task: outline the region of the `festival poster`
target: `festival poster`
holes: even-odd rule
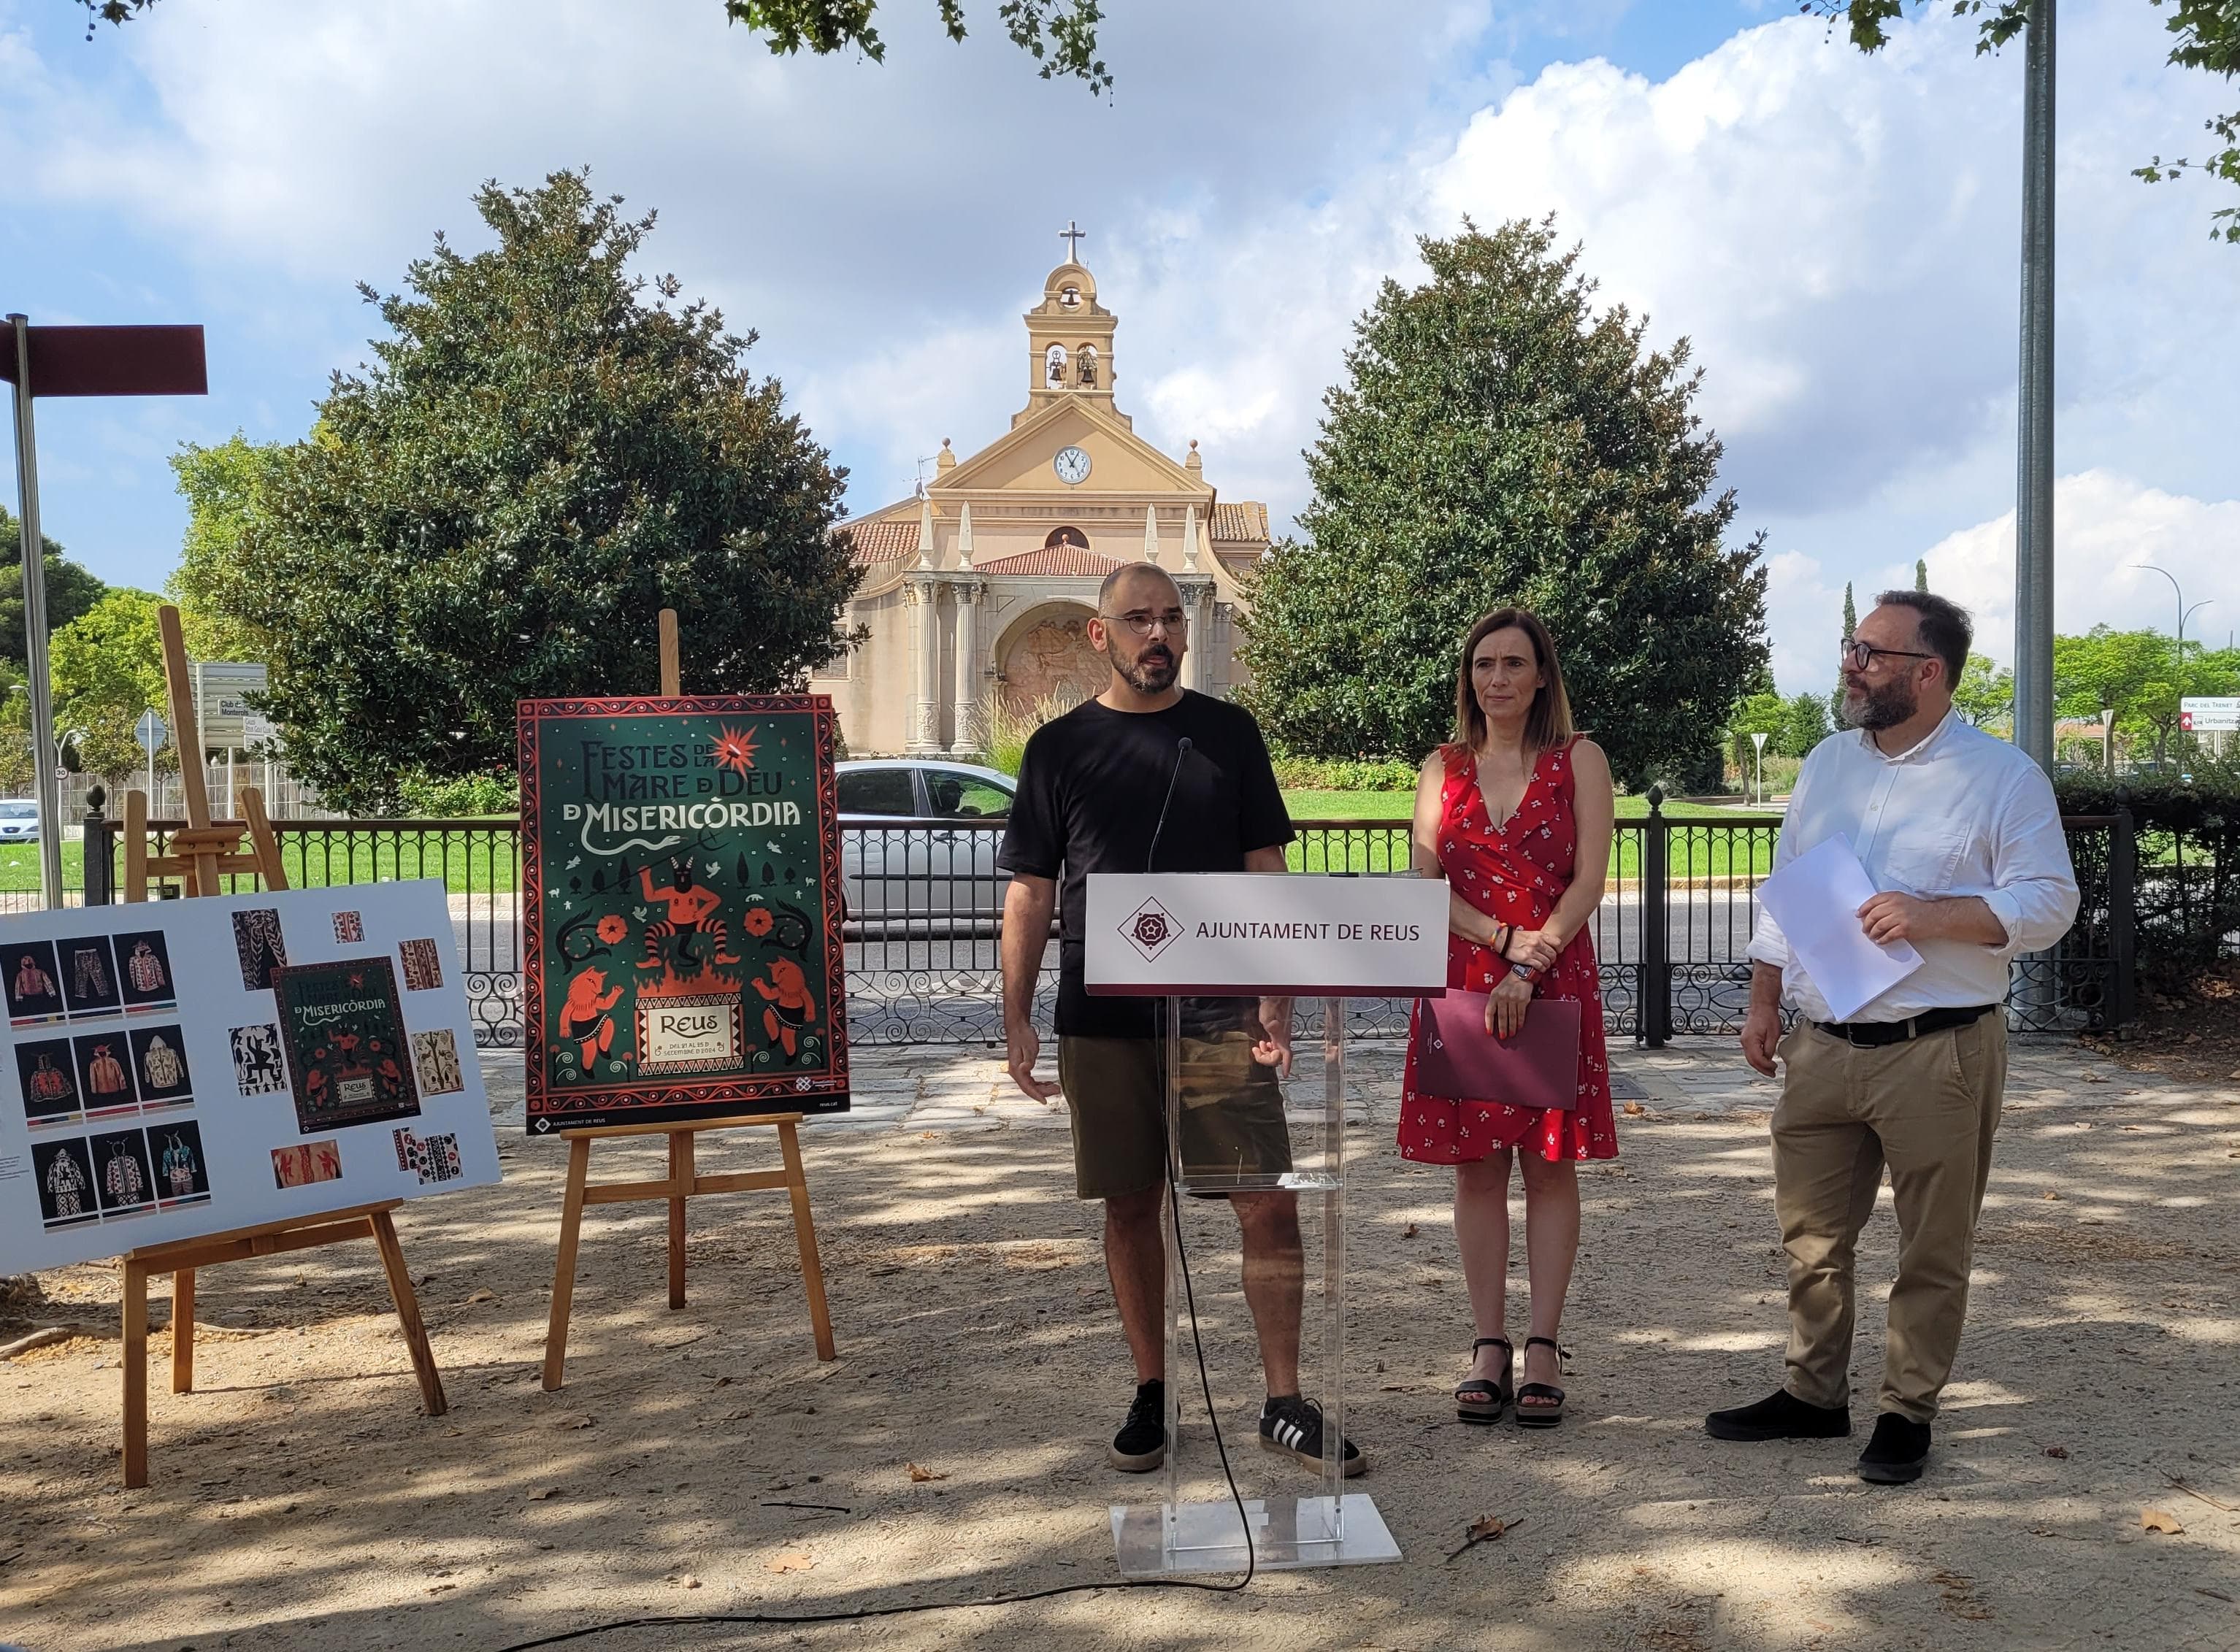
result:
[[[281,1034],[300,1132],[306,1136],[343,1126],[416,1116],[420,1110],[393,966],[387,956],[348,958],[327,963],[279,966],[270,973],[280,1014]]]
[[[794,695],[523,702],[518,710],[523,826],[524,1008],[529,1130],[755,1114],[843,1110],[849,1103],[837,803],[831,756],[837,726],[828,697]]]

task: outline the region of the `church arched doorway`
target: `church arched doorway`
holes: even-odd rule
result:
[[[1110,674],[1104,658],[1087,638],[1086,623],[1094,610],[1083,604],[1051,603],[1020,616],[998,642],[996,658],[999,675],[999,696],[1006,709],[1019,714],[1056,714],[1095,696],[1105,688]]]

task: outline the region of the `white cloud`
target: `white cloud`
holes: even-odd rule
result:
[[[2055,492],[2056,605],[2058,629],[2079,633],[2103,621],[2119,629],[2154,628],[2170,633],[2179,616],[2171,581],[2137,565],[2158,565],[2176,579],[2188,605],[2210,601],[2188,624],[2188,634],[2222,644],[2240,621],[2240,596],[2232,576],[2240,565],[2240,500],[2210,502],[2164,491],[2110,470],[2097,469],[2059,478]],[[2010,664],[2014,620],[2014,513],[2010,511],[1950,535],[1925,552],[1935,588],[1968,606],[1976,616],[1979,649]]]
[[[2020,60],[1977,58],[1966,25],[1926,16],[1873,61],[1796,17],[1744,31],[1660,82],[1595,60],[1556,64],[1523,83],[1497,56],[1528,27],[1603,38],[1623,1],[1422,3],[1364,15],[1340,0],[1141,1],[1113,10],[1103,51],[1121,77],[1111,102],[1038,81],[976,3],[982,31],[959,49],[933,33],[930,4],[883,7],[889,63],[775,60],[703,0],[394,0],[380,7],[305,8],[285,0],[176,0],[87,46],[50,0],[0,0],[0,170],[35,221],[104,224],[126,256],[89,259],[83,310],[150,245],[177,263],[162,277],[210,314],[214,346],[276,363],[252,386],[291,435],[327,367],[355,362],[371,321],[348,290],[360,276],[390,288],[437,226],[478,244],[466,196],[486,176],[525,183],[558,165],[592,163],[597,184],[663,213],[649,260],[763,335],[756,365],[782,376],[820,436],[857,468],[857,509],[895,498],[944,435],[965,452],[1001,434],[1025,389],[1017,328],[1071,216],[1120,325],[1118,396],[1147,437],[1176,454],[1195,436],[1224,496],[1268,499],[1281,523],[1306,500],[1302,463],[1355,318],[1383,278],[1416,279],[1415,236],[1556,211],[1608,297],[1650,313],[1656,340],[1690,336],[1745,530],[1770,527],[1777,672],[1787,689],[1825,686],[1842,587],[1904,583],[1923,549],[1942,586],[1966,578],[1995,652],[2010,625],[1999,520],[2012,501]],[[2126,174],[2144,154],[2183,147],[2226,88],[2162,66],[2168,39],[2139,0],[2071,0],[2063,15],[2060,358],[2062,623],[2083,623],[2156,576],[2091,576],[2095,561],[2171,522],[2222,523],[2240,408],[2240,256],[2206,238],[2207,189],[2141,187]],[[150,428],[118,422],[116,451],[75,460],[89,476],[143,470]],[[2229,550],[2182,577],[2240,617]]]

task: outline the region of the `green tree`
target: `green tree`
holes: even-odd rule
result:
[[[806,50],[819,57],[853,50],[874,63],[884,63],[885,45],[873,23],[879,0],[720,0],[727,19],[764,38],[773,54],[790,56]],[[1077,78],[1099,93],[1110,89],[1113,77],[1096,55],[1097,30],[1103,19],[1100,0],[1001,0],[996,12],[1006,37],[1039,63],[1042,78]],[[69,0],[111,23],[119,25],[153,6],[157,0]],[[950,40],[962,42],[967,36],[963,0],[935,0],[940,23]]]
[[[1914,589],[1918,593],[1926,594],[1929,590],[1928,576],[1925,558],[1917,560]]]
[[[1955,708],[1966,721],[1977,728],[1990,728],[2006,721],[2011,715],[2014,694],[2012,671],[1997,666],[1988,656],[1970,653],[1954,693]]]
[[[13,664],[15,679],[22,678],[25,660],[21,523],[4,509],[0,509],[0,659]],[[50,636],[88,611],[109,589],[104,583],[67,556],[62,546],[42,532],[46,610]]]
[[[122,588],[109,590],[90,610],[53,635],[50,658],[57,733],[82,729],[77,746],[85,769],[110,781],[128,780],[144,763],[144,751],[135,737],[134,728],[143,713],[164,707],[165,684],[157,611],[163,599],[146,592]],[[161,762],[168,767],[177,761],[168,749]]]
[[[1766,734],[1768,747],[1778,754],[1782,749],[1781,740],[1790,721],[1789,703],[1772,689],[1770,674],[1763,680],[1766,685],[1739,700],[1728,720],[1732,760],[1746,776],[1752,773],[1757,748],[1752,736]]]
[[[1620,780],[1635,785],[1657,774],[1693,790],[1717,780],[1718,729],[1765,658],[1762,546],[1722,543],[1737,510],[1731,493],[1711,495],[1722,448],[1691,409],[1699,383],[1684,340],[1668,354],[1643,350],[1644,325],[1621,306],[1596,313],[1577,250],[1556,251],[1552,223],[1517,223],[1419,243],[1431,278],[1411,291],[1390,280],[1357,325],[1347,382],[1328,391],[1319,440],[1306,456],[1315,497],[1299,520],[1308,537],[1280,545],[1257,571],[1245,652],[1256,680],[1245,695],[1277,743],[1301,756],[1423,755],[1450,731],[1458,642],[1478,613],[1510,602],[1537,610],[1556,634],[1577,719],[1603,743]]]
[[[2175,38],[2166,61],[2177,67],[2197,70],[2229,81],[2240,74],[2240,6],[2232,0],[2148,0],[2163,17],[2164,30]],[[2133,175],[2152,183],[2195,171],[2240,186],[2240,109],[2203,123],[2215,147],[2198,161],[2156,156],[2150,163],[2134,170]],[[1870,54],[1886,44],[1888,25],[1902,17],[1909,0],[1803,0],[1803,10],[1847,21],[1851,42]],[[1946,0],[1953,15],[1978,18],[1977,54],[1992,53],[2023,32],[2030,17],[2030,0]],[[2240,206],[2226,206],[2211,213],[2212,235],[2240,245]],[[1910,0],[1917,10],[1930,0]]]
[[[2211,654],[2189,641],[2182,658],[2174,658],[2171,638],[2156,630],[2117,631],[2103,623],[2083,636],[2056,636],[2053,648],[2057,716],[2081,719],[2097,718],[2103,706],[2113,708],[2116,732],[2132,739],[2150,739],[2157,763],[2168,757],[2170,737],[2177,733],[2182,697],[2240,694],[2240,657],[2227,650]]]
[[[268,639],[237,618],[255,603],[245,586],[260,577],[244,547],[260,505],[262,486],[277,464],[282,443],[250,444],[238,430],[224,443],[207,447],[184,443],[170,462],[190,513],[179,564],[167,583],[167,592],[179,608],[189,656],[195,660],[263,660]]]
[[[259,642],[271,673],[264,709],[284,729],[290,763],[340,808],[393,807],[402,779],[486,774],[512,766],[517,700],[652,690],[657,682],[656,614],[664,605],[679,610],[689,683],[703,692],[762,692],[795,685],[844,644],[835,623],[861,577],[847,536],[835,530],[844,477],[784,406],[781,387],[745,370],[747,348],[703,303],[671,307],[678,283],[663,277],[650,303],[628,269],[652,226],[594,199],[583,175],[561,171],[533,191],[483,187],[475,202],[497,244],[470,258],[443,242],[409,269],[406,296],[367,295],[390,330],[361,376],[337,374],[312,435],[254,466],[238,533],[211,532],[190,576],[218,621]]]
[[[1843,715],[1843,688],[1840,675],[1827,699],[1829,724],[1832,729],[1841,731],[1850,727]],[[1843,600],[1842,640],[1848,641],[1856,632],[1857,616],[1852,584],[1847,581]]]
[[[1831,732],[1825,702],[1817,693],[1800,693],[1785,702],[1783,726],[1775,740],[1783,755],[1802,759]]]

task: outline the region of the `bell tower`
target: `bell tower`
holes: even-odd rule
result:
[[[1028,415],[1057,398],[1076,396],[1097,398],[1110,409],[1114,382],[1113,343],[1117,317],[1097,303],[1095,278],[1077,259],[1077,242],[1086,235],[1071,225],[1060,236],[1070,243],[1070,258],[1049,273],[1042,303],[1025,316],[1030,343]]]

